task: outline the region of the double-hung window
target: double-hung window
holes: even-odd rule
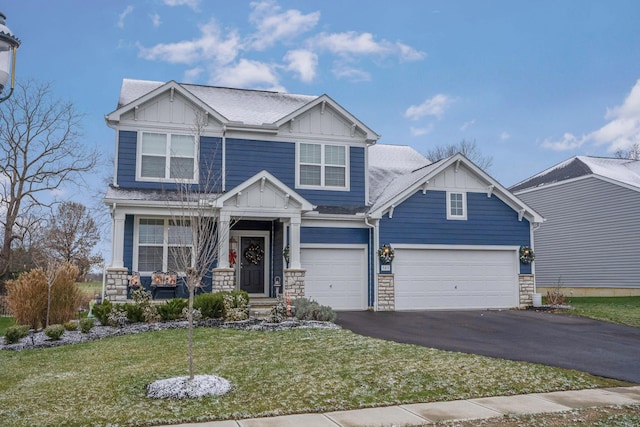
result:
[[[138,222],[137,257],[137,271],[148,273],[158,271],[171,271],[182,272],[193,264],[193,237],[190,220],[185,220],[140,218]]]
[[[447,192],[447,219],[452,220],[467,220],[466,193],[456,192]]]
[[[193,135],[170,134],[146,132],[142,132],[141,137],[139,154],[138,177],[141,180],[170,181],[178,181],[195,182],[197,174],[196,153],[196,141]]]
[[[331,188],[336,189],[348,189],[348,147],[339,145],[300,143],[298,147],[298,186],[303,187]]]

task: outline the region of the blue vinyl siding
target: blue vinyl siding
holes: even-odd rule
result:
[[[174,184],[168,183],[136,181],[136,158],[137,132],[133,131],[119,131],[118,154],[117,184],[123,188],[166,189],[176,188]],[[199,167],[200,183],[205,185],[208,176],[212,176],[215,181],[218,183],[222,168],[221,138],[217,137],[210,137],[200,136],[199,157],[200,163]],[[209,190],[215,185],[212,181],[209,186]]]
[[[419,191],[394,209],[393,218],[383,217],[380,223],[380,243],[474,245],[506,245],[513,246],[530,245],[530,223],[525,219],[519,222],[517,213],[496,196],[487,197],[486,193],[467,193],[467,220],[446,220],[446,191],[428,191],[424,195]],[[531,265],[520,265],[521,274],[531,273]]]
[[[314,243],[337,244],[368,244],[369,240],[369,229],[365,228],[340,228],[318,227],[301,227],[301,243]]]
[[[126,215],[125,218],[124,236],[123,259],[124,266],[131,272],[133,267],[133,252],[134,230],[134,215]]]
[[[295,189],[295,170],[296,163],[294,143],[269,141],[247,140],[228,138],[226,142],[226,191],[230,190],[261,171],[266,170],[291,188]],[[365,206],[365,150],[361,147],[350,147],[350,191],[311,190],[305,189],[296,189],[299,194],[315,205],[340,206]]]

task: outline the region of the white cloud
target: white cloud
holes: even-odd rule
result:
[[[202,60],[213,59],[220,64],[227,64],[233,61],[236,57],[240,48],[240,42],[239,37],[235,31],[226,31],[223,33],[213,18],[209,23],[200,27],[201,37],[194,40],[163,44],[163,43],[147,48],[139,46],[139,57],[149,60],[160,60],[171,63],[192,64]]]
[[[555,141],[548,139],[542,142],[542,147],[548,149],[555,151],[564,151],[573,149],[578,148],[583,145],[585,141],[584,137],[579,138],[570,133],[564,133],[562,140]]]
[[[119,28],[124,28],[124,21],[127,16],[133,12],[134,8],[134,7],[130,5],[125,8],[125,9],[119,16],[119,17],[117,25]]]
[[[320,18],[320,12],[313,12],[306,15],[295,9],[290,9],[279,14],[280,8],[274,1],[268,0],[267,1],[255,2],[251,3],[253,10],[249,17],[249,21],[255,25],[258,32],[249,38],[251,39],[250,46],[257,50],[263,50],[274,45],[277,41],[291,39],[298,35],[309,31],[316,26]]]
[[[340,63],[336,63],[332,69],[332,71],[336,78],[341,79],[345,79],[354,82],[371,81],[371,74],[363,70],[356,68],[350,66],[345,64]]]
[[[508,132],[504,131],[500,134],[500,139],[504,141],[510,139],[511,135]]]
[[[445,110],[454,100],[446,94],[438,94],[433,97],[425,100],[422,104],[409,106],[405,112],[405,117],[413,120],[417,120],[425,116],[433,116],[440,119],[444,113]]]
[[[401,60],[412,61],[423,59],[426,54],[400,42],[394,43],[384,40],[377,41],[371,33],[366,32],[360,33],[353,31],[339,33],[321,33],[309,40],[310,45],[324,51],[343,56],[365,56],[369,55],[386,56],[397,55]]]
[[[152,21],[152,25],[157,28],[158,27],[160,26],[161,22],[160,15],[156,13],[150,15],[151,21]]]
[[[316,75],[316,70],[318,63],[318,55],[308,50],[300,49],[298,50],[293,50],[286,53],[284,60],[287,64],[286,69],[298,74],[300,78],[300,80],[306,83],[312,82]]]
[[[464,123],[461,127],[460,129],[461,131],[465,131],[470,127],[476,124],[476,119],[473,119],[469,121]]]
[[[584,135],[578,138],[567,132],[561,141],[552,142],[554,141],[545,140],[542,145],[544,148],[548,148],[556,150],[567,150],[579,147],[586,142],[591,142],[597,146],[608,145],[607,151],[612,152],[628,149],[631,145],[640,143],[640,78],[626,97],[622,105],[606,110],[605,119],[610,121],[600,128]]]
[[[232,87],[273,90],[280,92],[286,92],[286,90],[280,83],[276,72],[274,66],[257,61],[253,61],[245,59],[241,59],[236,65],[218,68],[210,83],[215,85]]]
[[[195,83],[200,75],[205,71],[202,67],[196,67],[185,71],[184,76],[184,82],[187,83]]]
[[[187,6],[195,11],[198,11],[200,2],[200,0],[163,0],[164,4],[168,6]]]
[[[431,124],[426,127],[418,128],[414,127],[410,127],[410,132],[412,136],[422,136],[430,133],[433,129],[433,125]]]

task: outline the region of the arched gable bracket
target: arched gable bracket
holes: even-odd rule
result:
[[[428,180],[424,182],[421,188],[423,196],[425,194],[426,194],[429,182],[429,180]]]
[[[522,221],[525,214],[525,211],[526,210],[522,209],[518,211],[518,221]]]

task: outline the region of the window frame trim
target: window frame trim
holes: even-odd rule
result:
[[[467,198],[467,193],[463,191],[446,191],[446,216],[447,220],[454,220],[465,221],[468,219]],[[451,196],[455,194],[458,195],[458,194],[462,196],[462,207],[463,215],[456,215],[452,214],[451,209],[452,208],[451,203]]]
[[[196,135],[192,135],[187,132],[175,132],[150,129],[137,130],[136,157],[136,168],[135,177],[136,181],[141,182],[179,183],[192,184],[199,184],[199,160],[200,138]],[[142,141],[144,133],[153,134],[161,134],[165,136],[165,176],[161,178],[157,177],[146,177],[142,176]],[[190,157],[176,155],[171,157],[171,135],[192,136],[194,139],[194,169],[193,178],[189,179],[171,178],[171,158],[192,158]],[[162,157],[158,155],[151,155],[155,157]]]
[[[350,191],[350,146],[345,144],[332,143],[326,142],[312,142],[298,141],[295,145],[295,188],[298,189],[319,190],[332,191]],[[321,185],[305,185],[300,183],[300,169],[302,165],[320,165],[320,175]],[[300,150],[301,144],[317,145],[321,145],[321,163],[319,164],[305,163],[300,161]],[[344,167],[345,171],[345,185],[342,187],[325,185],[325,171],[326,167]],[[345,166],[326,164],[325,159],[325,146],[334,146],[343,147],[345,151]]]

